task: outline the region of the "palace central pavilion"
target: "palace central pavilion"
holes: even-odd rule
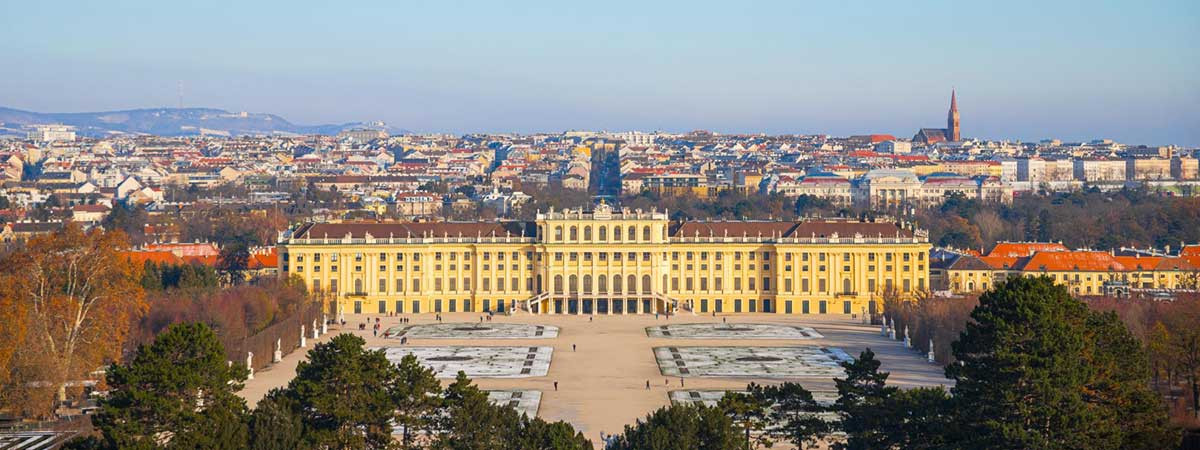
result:
[[[666,212],[617,210],[601,203],[593,209],[540,212],[534,222],[309,223],[285,233],[280,242],[280,270],[299,279],[323,297],[329,313],[504,312],[519,308],[537,314],[645,314],[688,310],[698,313],[863,314],[876,312],[886,291],[904,298],[929,288],[928,234],[903,223],[811,218],[799,221],[670,221]]]

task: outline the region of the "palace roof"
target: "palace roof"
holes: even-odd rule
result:
[[[440,237],[472,237],[479,236],[502,237],[508,236],[517,237],[532,237],[536,235],[535,228],[531,222],[510,221],[506,222],[462,222],[378,223],[355,222],[349,223],[318,223],[302,225],[292,237],[304,239],[342,238],[348,236],[357,239],[365,238],[368,234],[375,238]]]

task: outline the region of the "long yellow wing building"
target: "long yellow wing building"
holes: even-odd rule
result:
[[[867,222],[842,219],[808,219],[800,221],[670,221],[666,212],[617,210],[603,204],[592,209],[540,212],[535,221],[382,223],[309,223],[293,229],[280,241],[280,273],[301,278],[310,290],[322,294],[328,313],[367,313],[505,312],[517,309],[537,314],[644,314],[686,311],[698,313],[863,314],[880,312],[885,291],[906,297],[929,289],[928,234],[902,223],[886,221]]]

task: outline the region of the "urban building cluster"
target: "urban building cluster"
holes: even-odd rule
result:
[[[1047,276],[1077,295],[1127,296],[1138,293],[1154,296],[1169,296],[1175,292],[1200,290],[1200,245],[1184,245],[1175,252],[1170,249],[1147,249],[1123,248],[1104,251],[1087,249],[1072,250],[1059,243],[1035,243],[1000,242],[986,252],[938,249],[932,253],[930,280],[934,290],[957,294],[979,293],[1016,276]]]
[[[70,127],[51,124],[29,127],[27,136],[0,139],[0,241],[13,244],[59,228],[67,220],[98,227],[116,208],[138,207],[148,212],[141,245],[177,243],[184,237],[179,220],[215,206],[234,206],[256,214],[310,200],[316,206],[288,213],[292,225],[278,245],[255,249],[254,268],[274,267],[302,277],[314,289],[338,295],[333,308],[376,311],[499,310],[520,301],[541,312],[643,312],[685,307],[698,312],[729,311],[793,313],[868,312],[885,291],[974,293],[1008,277],[1046,273],[1081,295],[1119,294],[1139,290],[1195,289],[1196,250],[1069,250],[1060,245],[1002,244],[987,253],[930,248],[927,236],[913,224],[816,219],[793,222],[705,222],[672,220],[663,212],[586,205],[580,210],[530,212],[531,193],[590,192],[619,206],[621,199],[646,193],[715,197],[723,192],[820,198],[835,206],[883,209],[937,205],[953,194],[986,202],[1008,203],[1016,196],[1089,188],[1114,189],[1136,186],[1173,195],[1194,195],[1200,178],[1196,149],[1127,145],[1106,140],[1021,142],[974,139],[962,130],[954,94],[945,128],[922,128],[908,140],[880,134],[840,137],[821,135],[727,135],[705,131],[684,133],[575,131],[536,134],[392,135],[376,129],[352,129],[333,135],[192,136],[178,137],[135,135],[82,136]],[[148,247],[139,249],[147,260],[214,264],[216,249],[204,257]],[[598,303],[605,292],[632,303]],[[476,215],[487,209],[493,213],[484,221]]]

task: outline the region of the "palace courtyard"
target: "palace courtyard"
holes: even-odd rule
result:
[[[940,366],[928,363],[923,355],[904,348],[903,342],[881,337],[879,328],[847,315],[803,316],[756,314],[694,315],[687,312],[672,317],[648,315],[534,315],[522,312],[510,316],[496,315],[489,321],[479,313],[443,313],[441,324],[433,314],[407,315],[411,322],[402,324],[400,318],[375,315],[346,315],[346,327],[333,327],[316,342],[323,342],[343,331],[363,337],[370,348],[382,348],[393,362],[410,353],[434,370],[445,386],[461,369],[497,403],[506,404],[549,420],[566,420],[598,444],[600,433],[613,434],[655,409],[676,401],[713,402],[726,390],[742,391],[748,383],[772,384],[788,381],[798,382],[824,400],[830,401],[835,390],[833,378],[843,376],[839,362],[856,356],[869,346],[882,362],[882,370],[891,372],[889,383],[903,388],[948,384]],[[294,375],[296,365],[307,353],[301,348],[270,367],[257,372],[241,393],[251,407],[273,387],[284,386]],[[358,324],[380,318],[381,334],[358,330]]]

